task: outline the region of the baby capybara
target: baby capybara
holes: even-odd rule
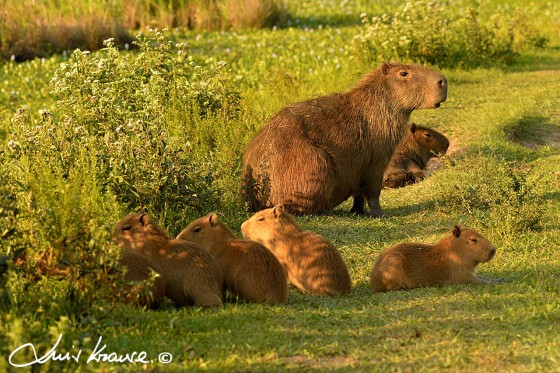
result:
[[[198,244],[212,255],[223,273],[225,288],[242,299],[257,303],[279,304],[287,302],[287,279],[282,267],[276,257],[260,244],[249,240],[236,238],[229,228],[219,220],[217,214],[211,213],[190,223],[176,238],[190,241]]]
[[[406,131],[411,113],[414,109],[437,108],[447,98],[447,79],[436,71],[417,65],[405,65],[397,63],[383,63],[380,68],[370,73],[348,91],[320,97],[286,107],[271,118],[247,147],[244,156],[242,175],[243,180],[241,192],[251,211],[257,211],[283,203],[289,211],[296,214],[316,213],[331,210],[351,196],[365,195],[372,216],[383,215],[379,200],[384,172],[393,153]]]
[[[314,295],[348,295],[351,291],[351,279],[347,268],[338,250],[324,237],[316,233],[299,228],[291,215],[284,210],[283,206],[279,205],[273,208],[262,210],[243,223],[241,227],[244,237],[260,242],[276,256],[287,272],[289,281],[302,292]]]
[[[126,269],[125,280],[138,282],[148,280],[151,276],[152,270],[158,274],[149,290],[151,294],[141,294],[141,285],[134,285],[127,289],[127,294],[125,294],[125,301],[126,301],[150,308],[154,308],[165,296],[165,283],[161,275],[162,270],[150,259],[140,254],[129,250],[125,250],[121,257],[120,262],[122,266]]]
[[[128,215],[114,227],[113,240],[119,245],[148,258],[160,268],[166,291],[166,296],[172,300],[178,306],[185,306],[194,305],[203,307],[222,306],[222,289],[221,285],[222,279],[219,269],[213,258],[196,244],[171,238],[167,234],[164,229],[154,222],[148,214],[140,212]]]
[[[385,292],[393,290],[419,288],[419,287],[438,286],[457,284],[494,284],[502,280],[489,280],[475,275],[475,269],[479,263],[488,261],[492,259],[496,251],[495,247],[484,237],[475,231],[463,226],[454,226],[452,233],[435,244],[409,243],[400,243],[385,250],[378,256],[370,276],[370,285],[373,292]]]

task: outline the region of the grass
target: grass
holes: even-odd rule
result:
[[[38,282],[10,281],[13,306],[0,314],[0,370],[9,371],[8,354],[20,345],[31,341],[44,353],[63,332],[60,352],[83,350],[80,363],[50,361],[40,370],[93,371],[329,371],[377,371],[528,372],[555,371],[560,361],[560,339],[556,326],[560,320],[560,177],[559,170],[560,40],[556,35],[546,49],[525,52],[514,66],[443,70],[449,80],[449,98],[439,109],[414,112],[413,120],[447,134],[457,150],[443,162],[444,167],[417,185],[382,192],[381,203],[388,216],[379,220],[349,215],[350,201],[337,208],[335,217],[298,217],[301,226],[319,232],[334,242],[348,265],[353,283],[353,295],[343,298],[313,298],[290,289],[288,304],[276,307],[230,303],[220,310],[176,309],[169,304],[154,312],[102,301],[85,310],[68,301],[65,281],[47,278]],[[212,156],[219,160],[220,151],[227,155],[215,165],[219,175],[238,166],[237,152],[269,116],[288,103],[348,88],[370,67],[362,65],[349,42],[361,27],[350,20],[359,18],[361,2],[348,2],[343,13],[328,7],[330,2],[305,2],[299,7],[288,4],[300,26],[286,29],[210,33],[178,32],[172,36],[189,44],[192,60],[207,67],[220,60],[228,61],[229,78],[242,90],[241,115],[230,122],[230,134],[216,123],[209,127],[214,133]],[[436,242],[458,223],[473,227],[492,241],[498,250],[495,259],[479,266],[478,274],[491,278],[504,278],[507,282],[494,286],[456,286],[374,294],[369,291],[368,276],[378,252],[400,241]],[[20,130],[10,121],[18,107],[26,105],[30,116],[25,126],[34,127],[40,120],[38,109],[48,109],[57,120],[59,110],[47,84],[61,63],[70,63],[61,56],[17,64],[8,62],[0,66],[0,151],[7,151],[7,143]],[[100,335],[108,350],[123,353],[145,350],[154,364],[85,363]],[[531,198],[513,197],[509,204],[494,205],[491,192],[501,191],[504,185],[495,175],[509,172],[520,177]],[[231,202],[218,210],[235,232],[248,214]],[[518,206],[539,213],[539,227],[520,222],[505,224]],[[106,196],[94,211],[103,215],[103,208],[120,213],[123,207]],[[169,365],[156,362],[161,352],[170,352],[174,359]],[[546,23],[544,31],[554,34],[559,25]],[[491,165],[497,169],[481,174],[482,165]],[[460,187],[466,184],[473,186],[473,196]],[[180,226],[168,225],[171,234],[177,234]],[[217,192],[231,187],[223,181]],[[487,186],[490,197],[482,193]]]

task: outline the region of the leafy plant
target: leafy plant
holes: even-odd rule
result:
[[[442,67],[472,67],[500,63],[511,63],[518,57],[519,52],[530,47],[543,47],[548,40],[533,26],[528,14],[518,11],[513,15],[495,13],[488,19],[482,19],[475,7],[462,7],[456,10],[441,2],[431,2],[417,1],[407,2],[401,11],[368,18],[366,14],[362,14],[363,29],[354,39],[357,50],[367,61],[396,60],[410,61]]]

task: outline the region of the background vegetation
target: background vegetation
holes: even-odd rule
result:
[[[263,370],[306,370],[537,371],[554,370],[560,358],[559,320],[560,175],[558,171],[560,123],[560,9],[555,2],[462,2],[412,3],[360,1],[290,1],[285,3],[287,18],[275,28],[196,32],[182,27],[165,32],[133,31],[124,22],[122,30],[137,37],[132,51],[118,48],[119,38],[107,42],[99,52],[72,51],[22,63],[8,60],[0,64],[0,370],[9,370],[8,356],[15,348],[30,341],[44,354],[63,333],[60,352],[83,350],[81,363],[51,361],[41,366],[43,370]],[[144,207],[175,236],[190,220],[216,210],[235,231],[248,216],[238,198],[242,150],[265,120],[286,104],[348,88],[382,58],[436,65],[449,78],[449,98],[440,109],[415,112],[412,120],[441,131],[451,139],[451,151],[434,174],[418,185],[382,192],[381,201],[388,216],[377,220],[349,215],[349,201],[338,208],[334,217],[300,217],[300,225],[326,235],[340,250],[353,278],[353,295],[345,298],[314,298],[290,290],[288,305],[278,307],[230,303],[220,310],[176,309],[169,304],[154,312],[120,304],[114,270],[118,250],[110,241],[111,226],[130,211]],[[367,278],[378,252],[395,243],[410,240],[435,243],[459,222],[479,230],[499,248],[495,259],[479,268],[483,276],[507,279],[503,285],[478,287],[459,286],[372,295]],[[111,351],[122,353],[145,350],[154,364],[84,363],[100,335]],[[137,2],[136,8],[164,9],[177,18],[179,2]],[[38,260],[49,271],[70,267],[68,278],[39,275]],[[101,9],[91,5],[92,20],[104,19],[113,2]],[[165,350],[174,356],[171,365],[157,363],[157,355]],[[19,5],[5,1],[1,17]],[[40,56],[60,49],[42,46]],[[50,255],[46,264],[37,259],[43,252]],[[19,358],[31,359],[33,351],[27,350]],[[56,17],[41,17],[50,26]]]

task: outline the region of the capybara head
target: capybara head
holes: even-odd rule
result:
[[[241,225],[241,229],[244,237],[267,245],[273,243],[279,232],[283,231],[288,227],[294,227],[296,224],[293,218],[285,209],[283,205],[277,205],[275,207],[259,211]]]
[[[389,63],[385,62],[381,66],[381,72],[388,84],[390,92],[393,92],[394,99],[398,101],[402,107],[411,111],[417,109],[437,108],[447,99],[447,79],[441,74],[431,69],[418,65],[407,65],[393,62]]]
[[[217,213],[211,213],[194,221],[193,221],[184,229],[180,233],[177,237],[177,239],[185,240],[197,243],[206,250],[211,250],[215,245],[224,240],[230,238],[234,238],[233,233],[219,219]]]
[[[496,252],[496,248],[484,237],[474,230],[463,226],[455,226],[452,230],[454,247],[460,248],[461,256],[465,259],[469,259],[476,263],[481,262],[487,262],[492,259]]]
[[[409,136],[412,136],[417,146],[432,156],[439,156],[443,155],[447,152],[449,145],[449,141],[446,136],[432,129],[421,126],[419,126],[414,123],[412,123],[409,129]]]
[[[113,233],[113,241],[119,245],[133,250],[140,247],[148,240],[153,239],[169,238],[167,234],[163,228],[154,222],[152,220],[151,216],[142,211],[128,215],[115,225]]]

